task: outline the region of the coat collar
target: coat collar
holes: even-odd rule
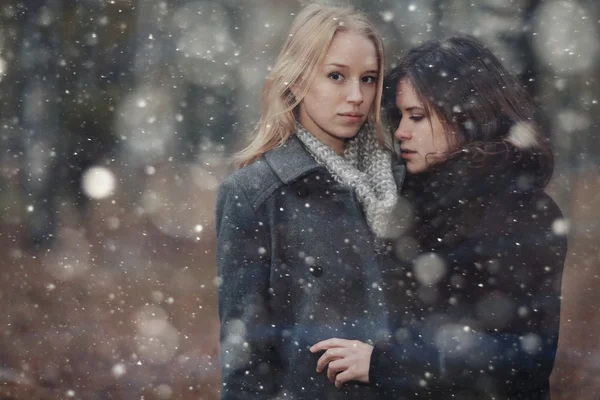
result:
[[[325,168],[314,159],[306,149],[296,135],[291,135],[284,144],[265,153],[264,156],[268,164],[284,184],[288,184],[320,168]],[[392,170],[398,189],[402,187],[406,174],[406,169],[404,165],[395,165]]]
[[[315,170],[323,167],[317,163],[304,147],[298,138],[293,134],[284,144],[265,153],[264,155],[267,162],[283,183],[288,184],[309,173]]]

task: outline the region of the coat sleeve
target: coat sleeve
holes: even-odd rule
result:
[[[406,328],[402,336],[411,338],[407,340],[394,339],[376,344],[371,357],[369,377],[372,384],[389,394],[437,392],[444,389],[481,387],[487,374],[496,382],[504,382],[508,391],[537,398],[536,394],[547,391],[557,349],[559,326],[561,280],[567,246],[566,237],[552,233],[550,220],[534,226],[519,227],[508,235],[501,229],[497,231],[488,230],[485,236],[474,240],[469,240],[445,256],[448,265],[453,265],[458,270],[464,267],[485,268],[486,263],[500,262],[502,267],[495,275],[497,290],[469,292],[459,313],[450,318],[453,323],[446,325],[446,329],[419,321]],[[503,318],[502,313],[510,315],[512,322],[495,327],[477,323],[477,318]],[[444,316],[451,315],[450,305],[443,309]],[[488,275],[481,285],[489,285]]]
[[[275,382],[279,364],[274,344],[276,340],[275,328],[269,306],[270,252],[269,234],[265,228],[266,221],[260,218],[252,207],[244,191],[234,179],[229,178],[219,188],[216,205],[217,255],[217,264],[219,284],[219,314],[221,322],[220,338],[222,371],[222,399],[272,398],[277,390]]]

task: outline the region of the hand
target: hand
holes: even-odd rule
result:
[[[313,353],[325,350],[325,353],[318,359],[316,371],[320,374],[327,366],[327,376],[330,382],[334,383],[338,389],[345,383],[352,380],[365,383],[369,383],[369,376],[370,358],[374,347],[357,340],[350,340],[333,338],[316,343],[309,349]]]

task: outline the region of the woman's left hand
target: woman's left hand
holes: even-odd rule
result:
[[[320,374],[327,366],[327,375],[330,382],[334,383],[338,389],[345,383],[349,381],[357,381],[365,383],[369,383],[369,374],[370,360],[373,349],[373,346],[356,340],[350,340],[333,338],[316,343],[309,349],[313,353],[325,350],[325,353],[318,359],[316,371]]]

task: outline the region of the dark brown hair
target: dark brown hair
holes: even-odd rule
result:
[[[457,153],[469,153],[480,162],[485,162],[487,156],[508,150],[512,153],[516,152],[528,159],[528,165],[535,164],[536,174],[542,185],[546,185],[553,172],[553,156],[547,141],[539,133],[534,121],[535,107],[527,92],[483,43],[471,36],[457,36],[441,40],[431,40],[411,50],[387,76],[384,85],[383,107],[386,118],[393,129],[397,127],[401,117],[396,105],[396,95],[398,83],[405,79],[410,82],[424,106],[428,115],[437,115],[444,126],[447,135],[454,134],[458,145]],[[516,130],[527,136],[525,142],[514,136]]]

